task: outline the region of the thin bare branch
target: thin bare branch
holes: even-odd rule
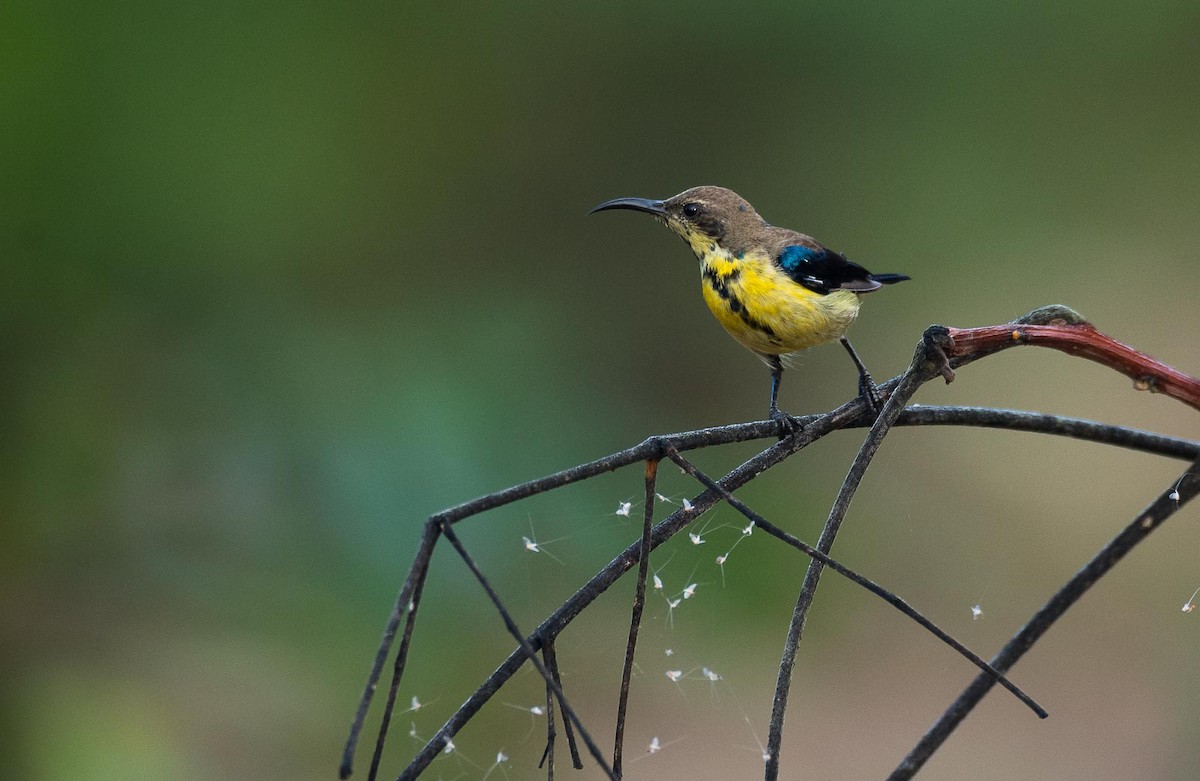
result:
[[[553,690],[548,684],[545,688],[546,694],[546,720],[547,733],[546,744],[542,758],[538,765],[539,769],[545,765],[547,772],[547,781],[554,781],[555,761],[556,726]],[[553,642],[547,642],[542,648],[544,664],[553,676],[553,669],[551,663],[554,658]],[[569,720],[564,720],[564,724],[570,724]]]
[[[1049,715],[1038,703],[990,665],[910,605],[903,599],[774,525],[724,489],[685,458],[676,452],[668,450],[668,456],[685,471],[707,487],[719,493],[723,500],[767,533],[793,547],[878,596],[925,628],[997,681],[1031,709],[1040,718],[1045,718]]]
[[[542,645],[543,656],[547,667],[560,689],[563,688],[562,680],[558,665],[554,638],[550,638]],[[572,725],[569,720],[564,720],[563,724],[572,761],[572,766],[578,770],[583,769],[582,761]]]
[[[552,691],[558,700],[564,715],[564,721],[571,720],[596,761],[612,781],[618,781],[599,748],[587,732],[578,716],[568,703],[561,687],[547,669],[537,658],[537,652],[521,632],[497,593],[450,527],[446,526],[442,531],[443,535],[459,554],[485,591],[502,618],[508,631],[517,641],[526,658],[542,677],[548,689]],[[443,736],[444,741],[450,736]]]
[[[613,771],[619,779],[622,775],[622,760],[625,724],[628,702],[630,682],[638,636],[645,602],[645,590],[649,562],[653,512],[656,493],[656,483],[658,460],[648,460],[644,466],[645,494],[643,510],[643,528],[639,553],[639,564],[626,651],[620,683],[614,742]]]
[[[1180,479],[1162,493],[1067,582],[1013,637],[991,662],[997,670],[1007,672],[1062,615],[1093,585],[1116,565],[1129,552],[1200,491],[1200,459]],[[911,779],[993,686],[995,679],[981,674],[967,687],[890,775],[888,781],[904,781]]]
[[[1040,433],[1121,447],[1145,453],[1192,461],[1200,452],[1200,443],[1190,440],[1077,418],[1018,410],[961,406],[942,406],[910,405],[897,420],[896,426],[924,426],[937,425],[975,427]]]
[[[392,676],[378,734],[373,752],[367,781],[373,781],[377,779],[383,751],[394,709],[400,683],[406,663],[411,642],[411,638],[420,604],[423,588],[428,570],[428,565],[416,571],[418,576],[406,614],[405,625],[400,644],[393,666]]]
[[[400,622],[404,616],[408,617],[401,649],[395,664],[392,688],[398,687],[404,668],[408,643],[415,621],[415,599],[425,578],[433,551],[440,533],[440,525],[430,522],[425,525],[423,535],[412,565],[389,617],[365,687],[359,703],[343,753],[338,775],[343,780],[349,778],[353,771],[353,759],[364,721]],[[386,724],[381,730],[375,754],[380,754],[386,735]],[[389,704],[394,707],[394,697]],[[372,764],[377,765],[379,760],[374,760]],[[387,710],[390,718],[391,706]]]
[[[864,441],[839,491],[816,546],[821,553],[829,555],[843,519],[868,467],[884,438],[912,396],[921,385],[944,370],[944,358],[926,337],[919,345],[909,368],[890,391],[887,401]],[[764,778],[769,781],[778,779],[783,727],[794,664],[806,619],[823,570],[823,563],[814,559],[809,562],[789,627],[779,668],[769,728]]]

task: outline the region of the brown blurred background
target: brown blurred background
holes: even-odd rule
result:
[[[753,9],[717,3],[471,4],[413,3],[96,4],[51,2],[0,7],[0,326],[0,775],[28,779],[331,779],[375,643],[426,516],[444,506],[620,449],[652,434],[761,417],[767,405],[768,373],[704,311],[689,251],[649,218],[584,212],[615,195],[668,196],[695,184],[723,184],[745,195],[770,221],[809,232],[878,271],[910,273],[914,281],[871,297],[852,335],[878,379],[901,370],[924,326],[996,324],[1047,302],[1072,305],[1110,334],[1193,374],[1200,373],[1196,268],[1200,244],[1200,8],[1193,3],[770,3]],[[903,596],[986,657],[1184,465],[1100,446],[998,431],[899,430],[887,441],[845,525],[835,555]],[[1040,723],[1009,696],[994,692],[927,767],[923,779],[1180,779],[1200,776],[1199,615],[1179,611],[1199,581],[1197,510],[1189,506],[1097,586],[1012,673],[1053,715]],[[804,563],[757,534],[739,544],[721,572],[713,560],[740,538],[741,519],[723,507],[708,517],[703,547],[679,539],[653,560],[669,592],[700,584],[669,620],[661,594],[650,603],[628,733],[633,756],[657,736],[664,750],[629,764],[629,779],[756,778],[782,636]],[[797,669],[783,757],[786,778],[881,778],[973,676],[973,669],[873,598],[830,575],[822,586]],[[528,627],[637,535],[637,522],[612,513],[640,493],[638,469],[464,523],[460,531]],[[439,550],[401,699],[425,706],[398,717],[383,776],[391,778],[428,735],[511,647],[462,565]],[[918,401],[1025,407],[1200,437],[1198,414],[1094,365],[1027,348],[969,367],[952,386],[928,385]],[[501,749],[512,758],[490,777],[534,778],[542,731],[537,680],[522,674],[437,763],[428,777],[482,779]],[[632,584],[624,581],[560,641],[568,691],[607,744]],[[763,514],[811,541],[862,434],[835,435],[741,492]],[[826,410],[854,394],[854,369],[837,346],[814,349],[782,386],[785,409]],[[720,473],[754,452],[747,446],[697,456],[703,468]],[[671,469],[661,491],[677,499],[697,490]],[[542,542],[562,563],[522,548],[523,535]]]

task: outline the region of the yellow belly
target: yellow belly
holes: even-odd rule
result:
[[[841,289],[824,295],[810,291],[789,278],[766,258],[723,258],[710,255],[701,261],[703,296],[709,308],[720,323],[740,344],[761,355],[779,355],[805,349],[840,338],[855,319],[860,305],[859,295]]]

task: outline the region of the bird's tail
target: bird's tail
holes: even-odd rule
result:
[[[898,274],[884,273],[886,274],[870,274],[869,278],[873,281],[883,284],[893,284],[911,279],[908,275]]]

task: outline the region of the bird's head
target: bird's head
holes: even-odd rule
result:
[[[619,198],[604,202],[590,211],[594,212],[612,209],[628,209],[652,214],[688,243],[697,255],[701,256],[719,247],[734,253],[742,252],[753,243],[754,234],[768,225],[745,200],[731,190],[714,186],[701,186],[692,188],[665,200],[657,200],[633,197]]]

